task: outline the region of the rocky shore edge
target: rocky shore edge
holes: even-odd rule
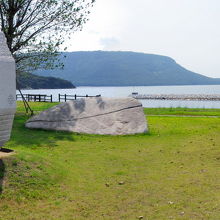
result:
[[[146,99],[151,100],[149,99],[156,100],[187,100],[192,101],[190,100],[207,101],[220,101],[220,94],[147,94],[149,95],[143,94],[134,94],[130,96],[136,99]]]

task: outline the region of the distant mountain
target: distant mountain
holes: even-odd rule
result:
[[[67,57],[62,59],[65,66],[63,70],[45,70],[36,72],[36,74],[44,76],[52,76],[62,78],[71,81],[77,86],[141,86],[164,85],[199,85],[220,84],[220,79],[216,79],[207,77],[188,70],[178,64],[171,58],[164,56],[131,52],[117,52],[95,51],[90,52],[76,52],[62,53]]]
[[[19,75],[18,73],[17,79],[19,83],[20,88],[23,89],[54,89],[71,88],[75,88],[75,86],[70,82],[66,80],[52,77],[45,77],[32,74],[28,73],[20,73]]]

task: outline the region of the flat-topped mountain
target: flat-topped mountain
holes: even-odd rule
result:
[[[171,58],[164,56],[140,53],[133,52],[93,51],[83,52],[72,52],[64,53],[60,56],[66,55],[66,58],[62,58],[64,65],[64,70],[42,70],[35,73],[44,76],[50,76],[62,78],[70,81],[77,86],[142,86],[165,85],[203,85],[220,84],[220,79],[216,79],[208,77],[202,75],[188,70],[178,64]]]

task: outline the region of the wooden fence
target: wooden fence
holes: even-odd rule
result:
[[[87,95],[83,96],[75,95],[77,94],[73,95],[69,95],[65,94],[64,95],[58,94],[58,101],[60,102],[64,101],[64,102],[72,100],[76,100],[78,98],[82,98],[97,97],[101,97],[101,95],[91,96]]]
[[[27,100],[25,101],[32,102],[53,102],[53,97],[52,95],[38,94],[23,94],[23,97]],[[16,100],[22,100],[22,96],[21,94],[17,94],[16,96]]]
[[[91,96],[87,95],[83,96],[78,95],[74,94],[76,95],[58,94],[58,99],[54,99],[52,95],[38,94],[23,94],[23,98],[24,97],[26,101],[31,102],[52,102],[56,101],[61,102],[66,102],[72,100],[76,100],[78,98],[84,98],[97,97],[101,97],[101,95]],[[21,94],[17,94],[16,96],[16,100],[22,100],[22,96]]]

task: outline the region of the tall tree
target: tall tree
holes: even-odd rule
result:
[[[17,70],[27,71],[27,67],[29,71],[40,68],[53,68],[59,65],[57,61],[60,47],[69,36],[74,32],[81,29],[83,24],[87,21],[87,15],[89,14],[90,7],[92,7],[95,0],[0,0],[0,26],[6,37],[8,46],[16,61],[17,65]]]

